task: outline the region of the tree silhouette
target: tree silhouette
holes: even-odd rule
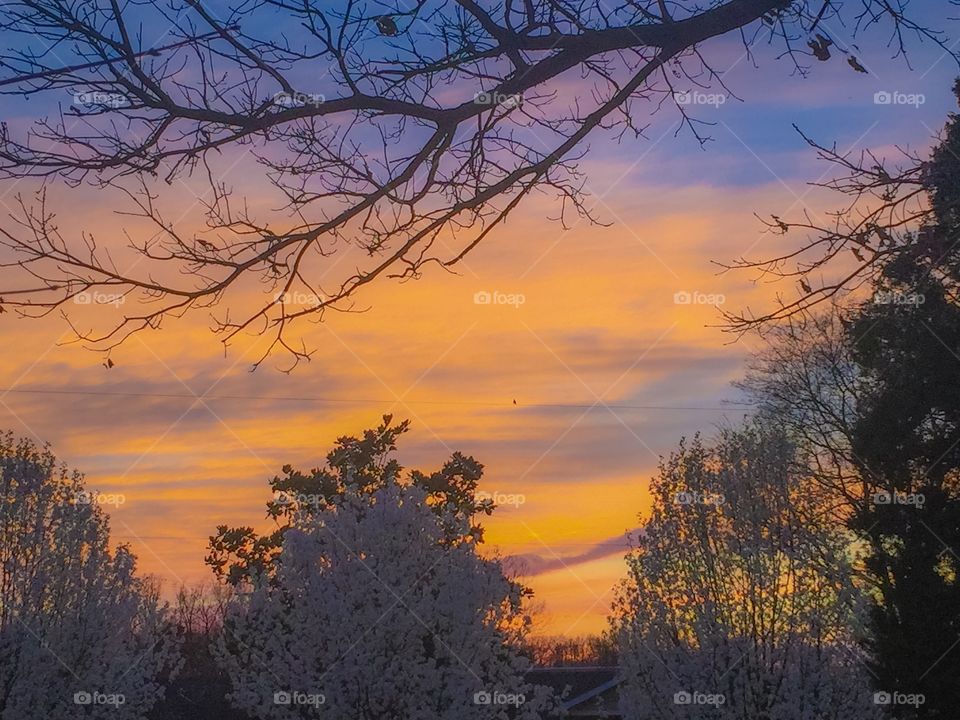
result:
[[[867,645],[878,691],[925,696],[921,707],[896,706],[897,717],[949,717],[960,700],[956,684],[950,680],[960,671],[960,638],[957,546],[960,541],[960,397],[954,390],[960,383],[960,127],[954,116],[930,159],[894,176],[877,166],[867,175],[853,166],[851,187],[882,177],[877,192],[888,193],[888,204],[879,212],[904,214],[908,196],[912,214],[905,226],[895,226],[888,215],[873,216],[869,242],[846,230],[816,239],[838,250],[851,243],[871,256],[857,278],[872,294],[847,294],[827,312],[815,314],[800,300],[772,327],[770,347],[755,362],[745,385],[774,417],[783,420],[802,449],[801,461],[835,498],[838,516],[863,541],[866,553],[863,578],[872,587],[871,632]]]
[[[874,606],[872,651],[881,688],[926,696],[915,717],[948,717],[960,702],[960,688],[950,680],[960,674],[960,591],[956,550],[960,545],[960,395],[954,389],[960,386],[960,305],[957,294],[957,206],[960,175],[955,153],[960,144],[960,129],[953,122],[925,174],[936,185],[931,192],[932,221],[922,228],[919,241],[884,264],[873,301],[864,304],[848,329],[855,357],[866,380],[850,445],[879,491],[852,519],[851,526],[871,543],[868,568],[879,583],[881,601]]]
[[[956,303],[960,269],[957,198],[960,179],[960,132],[958,115],[951,113],[940,141],[928,157],[900,147],[901,159],[895,162],[867,151],[856,154],[838,152],[836,145],[825,146],[798,131],[821,158],[837,167],[837,177],[817,184],[846,196],[846,205],[822,221],[805,212],[803,220],[792,221],[773,215],[765,224],[775,235],[804,235],[802,240],[783,254],[758,260],[742,258],[724,266],[730,269],[754,269],[762,274],[796,281],[800,292],[780,301],[772,311],[725,313],[729,329],[736,332],[757,329],[843,300],[848,293],[882,286],[897,263],[923,268],[925,272],[949,282],[952,301]],[[954,84],[954,93],[960,101],[960,79]],[[833,278],[819,283],[814,277]]]
[[[360,437],[344,436],[337,439],[334,449],[327,454],[325,466],[302,472],[287,464],[282,470],[284,474],[269,480],[274,496],[267,504],[267,517],[274,521],[276,530],[261,536],[250,526],[231,528],[219,525],[216,536],[211,536],[206,560],[218,578],[234,586],[254,586],[273,581],[285,534],[302,518],[320,514],[355,498],[368,502],[374,492],[395,484],[420,488],[427,496],[431,506],[440,516],[457,518],[443,538],[447,545],[482,542],[483,528],[472,520],[475,515],[489,515],[495,509],[492,500],[476,498],[476,489],[484,467],[471,457],[456,453],[437,471],[430,473],[413,470],[408,472],[392,457],[399,437],[409,429],[409,420],[394,424],[392,416],[386,414],[377,428],[366,430]]]

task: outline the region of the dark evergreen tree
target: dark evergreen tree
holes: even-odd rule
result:
[[[924,695],[923,705],[892,705],[897,718],[955,718],[960,707],[960,500],[960,303],[957,296],[960,264],[960,123],[954,115],[922,175],[931,205],[930,219],[882,268],[872,301],[864,304],[847,328],[853,355],[866,380],[852,437],[852,449],[875,491],[850,518],[854,530],[871,543],[867,567],[878,582],[878,595],[872,614],[871,660],[880,690]]]

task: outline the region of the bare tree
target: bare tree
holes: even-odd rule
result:
[[[801,219],[791,220],[774,215],[762,220],[771,234],[801,236],[802,240],[782,253],[762,259],[741,258],[723,266],[727,269],[756,270],[763,276],[795,281],[797,291],[788,297],[780,297],[773,309],[760,312],[725,313],[729,330],[742,332],[821,310],[828,306],[848,302],[850,294],[875,285],[885,264],[904,252],[915,251],[923,240],[922,230],[933,218],[925,177],[926,162],[917,152],[898,147],[901,157],[891,160],[868,150],[855,153],[840,152],[835,145],[824,146],[796,129],[821,158],[838,169],[833,179],[812,184],[843,195],[843,207],[820,218],[805,210]]]
[[[843,207],[820,218],[806,211],[800,219],[787,219],[774,215],[764,222],[773,235],[800,235],[803,239],[785,252],[761,259],[739,258],[726,268],[758,270],[763,276],[796,281],[798,292],[786,299],[781,298],[774,308],[755,315],[749,312],[727,313],[728,328],[738,333],[822,310],[816,306],[843,304],[854,305],[863,298],[863,293],[883,286],[885,276],[898,275],[900,265],[915,266],[923,270],[927,277],[943,284],[954,303],[960,302],[960,193],[957,186],[960,173],[960,128],[956,114],[951,114],[933,150],[928,154],[897,146],[897,157],[885,157],[871,151],[841,153],[835,145],[826,146],[799,132],[811,148],[837,171],[830,180],[813,184],[831,190],[843,199]],[[960,102],[960,80],[954,86],[954,93]]]
[[[786,430],[797,446],[795,461],[810,472],[835,500],[837,514],[843,519],[869,498],[872,487],[864,464],[851,447],[866,380],[854,357],[845,324],[852,312],[832,303],[818,313],[811,311],[796,312],[763,329],[764,348],[749,358],[745,378],[736,384],[755,403],[760,415]]]
[[[38,178],[90,184],[123,195],[126,211],[153,225],[154,235],[131,236],[126,250],[138,259],[127,267],[88,230],[64,232],[44,191],[17,198],[17,214],[1,231],[2,303],[29,317],[63,310],[82,293],[103,293],[138,299],[138,309],[106,322],[102,330],[77,330],[77,339],[106,352],[140,329],[158,328],[166,317],[217,306],[213,327],[225,343],[241,332],[266,333],[272,340],[266,353],[282,348],[296,363],[310,356],[308,348],[288,336],[291,325],[304,318],[320,319],[327,310],[356,311],[356,292],[378,280],[417,278],[431,263],[450,271],[534,191],[558,196],[560,218],[591,218],[579,169],[586,139],[598,129],[640,138],[645,113],[675,101],[674,93],[723,83],[702,49],[710,39],[738,31],[748,54],[756,41],[774,43],[803,73],[812,58],[823,61],[866,27],[888,22],[896,50],[903,53],[907,34],[931,39],[949,51],[946,37],[909,19],[901,1],[876,0],[630,0],[613,3],[536,0],[415,2],[342,0],[321,4],[303,0],[243,0],[219,10],[194,0],[141,3],[112,0],[11,0],[0,11],[0,24],[16,49],[0,54],[0,90],[27,98],[73,95],[73,107],[55,110],[25,131],[0,128],[0,173],[7,178]],[[237,198],[223,176],[225,158],[249,152],[280,207],[264,212]],[[161,208],[171,183],[191,178],[202,185],[203,230],[189,229]],[[251,279],[268,291],[253,307],[237,299]],[[699,121],[677,102],[685,125],[701,139]],[[144,28],[161,28],[169,42],[151,43]],[[844,28],[849,38],[827,37],[828,29]],[[287,302],[293,292],[312,299],[304,304]]]

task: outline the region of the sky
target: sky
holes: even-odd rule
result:
[[[816,65],[805,79],[763,47],[749,58],[735,41],[716,42],[715,57],[732,94],[695,109],[713,140],[703,147],[679,125],[675,109],[636,106],[649,123],[640,139],[596,135],[584,162],[589,204],[604,224],[560,226],[553,198],[536,195],[466,259],[456,275],[431,269],[415,282],[379,284],[363,294],[364,313],[331,314],[303,332],[315,353],[311,361],[284,375],[280,359],[251,372],[259,340],[242,338],[224,352],[202,315],[167,322],[161,331],[138,334],[113,354],[114,368],[70,340],[69,328],[58,316],[34,322],[0,314],[0,427],[50,444],[59,457],[85,474],[90,488],[124,498],[109,509],[114,540],[131,544],[143,571],[160,577],[166,589],[213,580],[203,561],[207,539],[219,524],[263,527],[269,480],[286,463],[305,468],[319,465],[336,437],[374,427],[385,412],[412,422],[397,455],[406,468],[437,469],[454,450],[472,455],[486,466],[481,488],[505,501],[486,525],[489,549],[509,558],[535,592],[537,633],[578,636],[603,630],[614,586],[625,573],[626,534],[638,527],[650,504],[646,485],[664,456],[685,436],[738,422],[749,410],[733,386],[759,341],[723,333],[719,309],[768,308],[776,294],[795,290],[745,272],[723,273],[716,263],[768,255],[796,239],[766,235],[755,214],[791,218],[838,208],[839,199],[809,184],[829,173],[792,126],[847,151],[870,148],[893,157],[899,147],[926,148],[955,104],[950,91],[957,67],[932,44],[914,46],[909,67],[879,41],[861,53],[869,73],[856,73],[840,58]],[[141,231],[100,192],[53,183],[47,192],[60,204],[60,226],[69,233],[93,229],[105,235]],[[875,104],[877,92],[923,95],[916,105]],[[17,194],[29,188],[0,182],[0,206],[13,213]],[[30,120],[31,113],[20,105],[0,111],[13,126]],[[947,3],[930,3],[923,11],[948,18]],[[189,189],[173,188],[168,201],[189,202]]]

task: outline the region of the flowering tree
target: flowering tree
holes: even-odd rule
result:
[[[85,492],[82,477],[59,466],[50,451],[0,435],[0,659],[0,716],[1,720],[99,718],[122,720],[144,719],[163,691],[159,678],[175,668],[175,647],[154,587],[135,575],[135,558],[125,546],[109,551],[109,524],[95,494]]]
[[[461,524],[462,537],[468,537],[469,523],[449,509],[437,514],[423,489],[391,482],[369,495],[354,495],[317,513],[301,514],[284,536],[275,579],[238,598],[228,614],[217,654],[232,683],[231,702],[252,716],[263,719],[301,717],[322,706],[324,714],[340,719],[462,720],[509,717],[534,720],[550,715],[555,704],[546,688],[530,686],[522,679],[529,663],[513,648],[530,621],[521,611],[521,587],[505,578],[498,561],[480,558],[472,541],[451,544],[444,539],[451,525]]]
[[[855,636],[860,625],[859,599],[852,579],[852,560],[847,539],[828,518],[820,499],[796,469],[791,445],[777,433],[749,426],[745,430],[724,432],[715,447],[705,447],[698,438],[665,461],[652,487],[653,511],[628,561],[629,573],[619,592],[612,622],[620,640],[621,661],[626,680],[620,694],[625,717],[661,720],[690,717],[738,720],[866,720],[879,714],[857,654]]]
[[[409,421],[394,423],[391,415],[384,415],[379,426],[365,431],[360,437],[346,436],[338,438],[333,449],[327,454],[325,466],[304,472],[287,465],[282,468],[282,475],[269,480],[274,496],[267,504],[267,515],[275,524],[274,532],[259,535],[252,527],[217,527],[217,534],[211,537],[206,560],[218,578],[234,586],[256,584],[273,576],[284,536],[295,520],[337,506],[349,498],[368,495],[390,484],[399,482],[421,488],[428,495],[430,506],[439,517],[452,519],[444,534],[444,542],[482,541],[482,527],[469,521],[472,516],[492,513],[494,505],[491,499],[478,498],[476,491],[484,467],[471,457],[456,453],[437,471],[430,473],[414,470],[406,472],[392,455],[399,437],[409,429]]]

